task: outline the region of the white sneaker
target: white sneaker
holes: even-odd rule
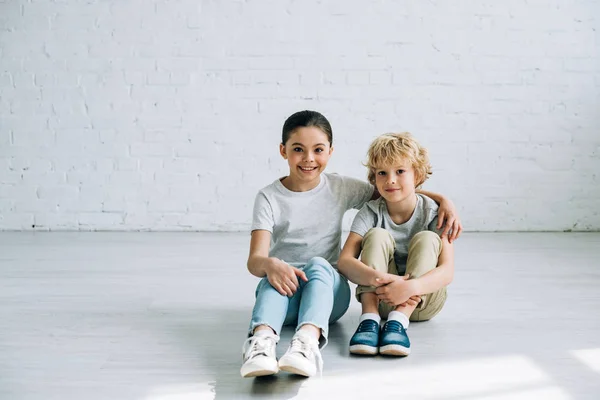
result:
[[[299,331],[293,337],[289,348],[279,361],[279,368],[284,371],[291,373],[308,377],[314,376],[318,370],[322,375],[323,363],[317,340],[309,334]]]
[[[279,370],[276,355],[276,345],[279,340],[279,336],[273,333],[272,334],[257,336],[255,335],[248,338],[243,345],[243,364],[240,371],[242,377],[253,377],[271,375],[276,374]]]

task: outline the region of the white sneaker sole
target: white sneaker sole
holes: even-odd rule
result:
[[[251,363],[249,364],[244,364],[241,368],[240,372],[242,377],[247,378],[273,375],[279,372],[279,370],[276,359],[272,361],[274,362],[267,365],[264,365],[268,363],[262,363],[263,365],[259,365]]]
[[[316,369],[314,366],[306,365],[301,365],[305,363],[292,360],[287,360],[283,358],[279,361],[279,369],[286,372],[302,376],[309,377],[316,375]]]
[[[360,345],[356,344],[358,345],[353,345],[349,347],[349,351],[351,354],[366,355],[375,355],[378,353],[378,349],[379,348],[366,345]]]
[[[379,353],[383,355],[398,356],[406,356],[410,354],[411,350],[412,349],[399,345],[387,345],[379,348]]]

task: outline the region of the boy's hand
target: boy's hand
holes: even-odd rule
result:
[[[291,297],[296,292],[299,285],[297,277],[299,277],[305,281],[309,281],[303,271],[297,268],[291,266],[282,260],[273,257],[269,259],[269,263],[267,267],[267,278],[270,284],[282,295]]]
[[[442,202],[440,202],[438,210],[438,223],[437,228],[439,231],[444,225],[444,229],[440,237],[442,237],[448,236],[448,240],[451,243],[460,236],[462,229],[462,225],[459,217],[455,207],[451,200],[444,198]],[[449,236],[448,235],[450,230],[452,230]]]
[[[370,285],[368,286],[379,287],[388,283],[391,282],[388,278],[389,273],[386,273],[374,270],[375,271],[371,271],[375,274],[370,278]]]
[[[421,301],[421,298],[422,297],[414,295],[416,296],[412,296],[405,302],[400,304],[400,305],[405,307],[410,306],[414,306],[418,305]]]
[[[409,280],[409,275],[399,276],[391,274],[386,274],[384,278],[379,279],[381,286],[378,287],[375,292],[378,296],[379,300],[384,302],[390,305],[395,306],[408,302],[413,296],[417,295],[416,289],[413,281]]]

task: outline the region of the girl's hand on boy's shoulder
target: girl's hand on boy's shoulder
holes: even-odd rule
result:
[[[378,287],[375,292],[378,296],[379,300],[391,305],[394,306],[408,302],[412,297],[418,294],[415,282],[412,280],[408,280],[410,275],[399,276],[391,274],[385,274],[384,278],[380,280],[381,286]]]
[[[460,236],[463,228],[459,215],[452,201],[445,198],[442,202],[440,202],[438,210],[438,221],[437,228],[438,230],[444,227],[441,237],[448,237],[448,241],[451,243]]]
[[[267,267],[267,278],[270,284],[282,295],[292,297],[299,287],[298,277],[306,281],[308,280],[304,272],[301,270],[286,263],[282,260],[272,257],[269,260],[269,264]]]

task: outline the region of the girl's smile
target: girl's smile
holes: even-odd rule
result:
[[[327,135],[316,126],[297,128],[289,137],[286,143],[280,145],[280,152],[283,158],[287,160],[290,170],[289,176],[285,177],[282,181],[285,187],[293,191],[307,191],[312,189],[318,185],[320,181],[320,175],[325,169],[333,150]]]

